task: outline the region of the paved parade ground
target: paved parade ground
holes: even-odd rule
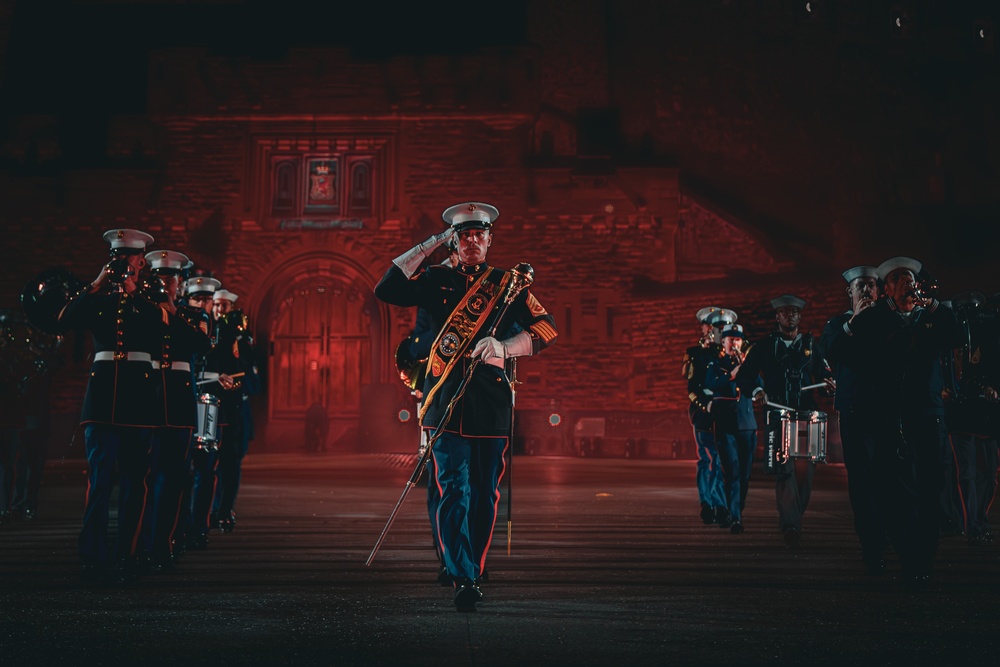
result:
[[[1000,649],[1000,543],[971,548],[960,536],[943,537],[931,587],[918,593],[905,590],[898,576],[898,562],[890,553],[885,577],[866,576],[852,529],[844,468],[830,464],[819,469],[799,548],[787,548],[778,531],[772,480],[755,470],[745,516],[746,534],[736,535],[699,521],[693,461],[594,459],[518,456],[513,463],[513,538],[510,556],[506,552],[506,497],[495,533],[484,600],[472,615],[455,612],[450,589],[438,586],[422,486],[414,489],[371,568],[364,563],[411,470],[411,455],[252,454],[246,459],[234,533],[212,533],[208,550],[186,553],[174,574],[147,576],[125,590],[80,584],[76,548],[86,483],[83,460],[50,461],[35,522],[0,525],[0,660],[5,665],[447,665],[451,666],[596,665],[993,665]]]

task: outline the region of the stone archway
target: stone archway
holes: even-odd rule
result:
[[[353,448],[364,408],[362,397],[368,387],[385,385],[391,363],[388,308],[375,299],[373,291],[378,278],[366,269],[381,264],[364,244],[352,243],[302,244],[273,254],[266,269],[256,274],[258,284],[246,289],[254,295],[254,320],[259,343],[258,361],[265,378],[265,389],[257,408],[263,423],[264,442],[268,449],[296,449],[305,445],[305,415],[310,407],[319,405],[329,417],[328,447]]]

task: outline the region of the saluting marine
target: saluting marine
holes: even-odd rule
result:
[[[557,336],[553,318],[526,288],[506,307],[502,302],[513,273],[490,267],[485,260],[493,239],[492,228],[499,212],[491,205],[471,201],[447,208],[442,216],[449,227],[396,258],[374,291],[381,301],[404,307],[422,306],[440,327],[430,352],[427,374],[423,386],[422,427],[430,430],[443,423],[443,432],[431,450],[440,500],[437,511],[438,527],[447,574],[455,584],[455,606],[460,611],[474,611],[482,596],[479,584],[491,541],[499,497],[499,483],[504,471],[504,456],[512,426],[512,389],[504,368],[504,360],[534,354],[554,343]],[[454,235],[458,238],[459,267],[433,266],[419,270],[430,253]],[[472,357],[479,360],[461,397],[458,392]],[[486,326],[494,312],[504,314],[491,333]],[[473,466],[473,449],[478,451],[478,463]]]

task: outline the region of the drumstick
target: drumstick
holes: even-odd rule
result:
[[[196,385],[200,385],[213,382],[217,382],[219,378],[215,378],[211,379],[207,379],[198,381],[197,380]],[[232,378],[237,378],[245,375],[245,372],[241,372],[228,376]]]
[[[780,409],[794,412],[796,410],[790,407],[772,402],[767,400],[766,405],[774,407]]]
[[[801,389],[802,391],[815,389],[825,387],[828,385],[824,382],[820,382],[822,383],[818,383],[802,387]]]

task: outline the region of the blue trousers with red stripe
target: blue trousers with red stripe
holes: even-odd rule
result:
[[[436,482],[440,495],[437,513],[437,523],[444,564],[449,574],[456,579],[477,579],[482,573],[492,537],[500,494],[499,486],[505,467],[504,455],[507,438],[476,437],[472,438],[446,432],[436,442],[432,452],[436,471]]]

